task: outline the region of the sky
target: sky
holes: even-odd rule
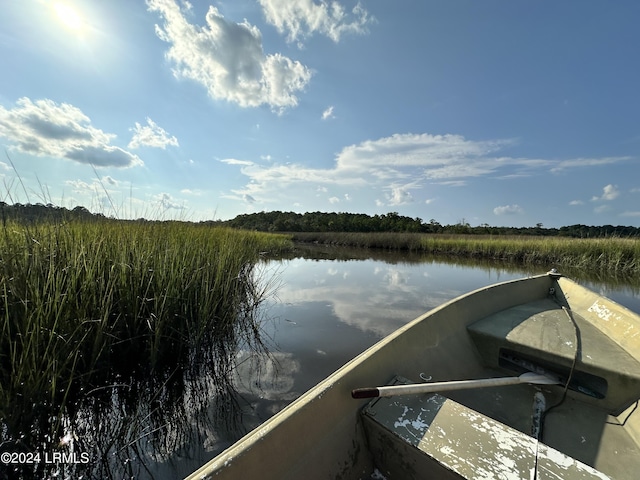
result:
[[[640,226],[640,56],[640,3],[635,0],[498,1],[368,0],[190,0],[4,0],[0,20],[0,172],[0,200],[10,203],[50,203],[70,209],[78,205],[117,218],[225,220],[240,214],[264,211],[394,213],[448,224],[557,227],[571,224]]]

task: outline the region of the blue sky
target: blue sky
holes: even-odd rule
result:
[[[0,142],[5,151],[0,159],[1,195],[5,202],[53,203],[70,209],[77,205],[122,218],[228,219],[242,213],[276,210],[396,213],[449,224],[465,221],[472,225],[559,226],[578,223],[640,226],[640,121],[639,2],[582,0],[522,2],[505,1],[263,0],[246,1],[120,0],[5,0],[0,18]]]

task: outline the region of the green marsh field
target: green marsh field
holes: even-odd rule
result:
[[[88,221],[20,223],[6,220],[0,229],[0,419],[0,444],[11,451],[48,451],[70,432],[90,427],[76,424],[78,413],[90,402],[92,415],[97,419],[101,409],[108,410],[117,396],[119,416],[133,409],[131,398],[143,399],[150,415],[157,417],[154,423],[160,425],[172,414],[167,397],[175,394],[191,378],[200,377],[205,369],[214,387],[222,393],[228,390],[237,348],[261,349],[259,326],[254,316],[266,288],[253,274],[261,254],[276,253],[291,248],[289,237],[181,222],[130,222],[104,220]],[[85,445],[92,453],[94,466],[118,450],[112,445]],[[117,426],[127,430],[122,444],[143,435],[130,424]],[[32,465],[39,477],[46,465]],[[95,472],[99,476],[109,472]]]
[[[558,268],[585,269],[594,272],[628,275],[640,275],[640,241],[639,237],[627,238],[618,237],[598,238],[575,238],[556,236],[510,236],[454,234],[434,234],[379,232],[360,233],[356,232],[315,232],[311,233],[298,232],[291,234],[294,241],[357,247],[402,250],[440,255],[482,259],[501,260],[516,263]]]

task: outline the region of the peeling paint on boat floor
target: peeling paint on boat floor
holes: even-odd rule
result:
[[[384,427],[390,434],[416,448],[463,478],[519,480],[536,478],[536,462],[538,467],[538,478],[557,479],[573,478],[588,479],[608,479],[603,473],[537,441],[536,439],[439,394],[428,397],[397,397],[393,400],[380,399],[370,407],[365,415]],[[536,398],[538,404],[543,400]]]
[[[445,466],[467,478],[489,479],[493,478],[510,479],[532,478],[533,459],[536,451],[536,440],[466,407],[451,401],[446,401],[430,427],[437,427],[427,433],[420,443],[419,448],[432,456]]]

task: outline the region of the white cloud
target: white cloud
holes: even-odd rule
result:
[[[350,194],[346,193],[345,192],[344,197],[346,201],[350,201],[351,199]]]
[[[329,106],[322,114],[321,118],[324,120],[335,118],[335,117],[333,114],[334,107],[333,106]]]
[[[516,204],[512,205],[499,206],[493,209],[494,214],[497,215],[506,215],[519,214],[523,213],[523,210],[519,205]]]
[[[221,159],[220,162],[225,163],[231,165],[240,165],[249,166],[254,165],[254,163],[250,161],[236,159],[232,158],[227,158],[229,159]]]
[[[580,200],[573,200],[569,202],[569,205],[573,206],[582,205],[584,204],[584,202]]]
[[[628,161],[633,159],[633,157],[625,156],[623,157],[615,157],[593,158],[582,158],[557,161],[553,168],[551,168],[551,172],[556,173],[571,168],[577,168],[606,165],[618,163],[622,161]]]
[[[427,205],[432,203],[437,199],[433,198],[430,198],[425,200],[425,204],[427,204]]]
[[[462,187],[467,185],[469,183],[465,180],[447,180],[449,181],[444,181],[434,182],[440,185],[454,187]]]
[[[350,13],[337,1],[320,0],[319,5],[312,0],[259,0],[267,22],[275,26],[279,33],[287,35],[287,42],[298,41],[298,46],[302,46],[301,40],[316,33],[325,35],[335,42],[339,42],[341,36],[346,33],[364,34],[368,32],[367,26],[375,21],[358,1]]]
[[[329,198],[329,202],[332,204],[335,204],[340,202],[340,200],[339,198],[334,196],[334,197]]]
[[[165,149],[167,145],[175,146],[179,146],[177,138],[174,136],[170,136],[164,129],[160,127],[147,116],[147,125],[143,126],[136,122],[134,127],[130,130],[134,132],[134,135],[127,148],[137,148],[144,146]]]
[[[268,165],[240,164],[242,173],[249,178],[248,184],[238,192],[248,193],[258,198],[272,199],[285,196],[287,191],[296,186],[308,188],[311,183],[316,190],[331,185],[352,188],[368,188],[379,191],[375,194],[380,200],[384,196],[389,205],[400,205],[414,201],[410,191],[427,182],[450,187],[464,186],[473,178],[488,176],[499,177],[505,172],[530,175],[548,171],[561,162],[557,160],[549,160],[499,156],[499,151],[514,144],[514,140],[505,139],[476,141],[469,140],[459,135],[435,135],[424,134],[397,134],[344,147],[336,156],[333,165],[327,168],[313,168],[294,163],[286,164],[272,163]],[[586,168],[597,163],[579,164]],[[578,168],[577,162],[571,167]]]
[[[29,154],[62,158],[100,167],[110,166],[121,167],[129,167],[143,164],[139,157],[121,148],[110,144],[116,137],[92,126],[89,118],[78,108],[66,103],[58,104],[48,99],[32,101],[24,96],[16,102],[17,106],[12,109],[6,109],[0,105],[0,136],[8,139],[15,144],[17,149]]]
[[[298,102],[296,93],[304,89],[312,75],[307,67],[280,54],[264,55],[261,32],[245,20],[241,23],[228,22],[214,6],[210,6],[205,19],[207,24],[202,27],[190,24],[174,0],[146,0],[149,10],[158,12],[164,19],[163,27],[156,25],[156,33],[160,39],[171,45],[165,56],[174,65],[173,72],[176,77],[196,81],[205,87],[212,98],[229,101],[244,107],[255,107],[265,104],[270,106],[274,111],[281,112],[286,108],[296,106]]]
[[[74,193],[82,193],[84,194],[89,193],[93,193],[97,192],[99,186],[95,181],[91,184],[81,180],[67,180],[64,184],[71,186]]]
[[[388,201],[388,205],[393,206],[408,204],[414,202],[413,197],[406,187],[396,186],[391,188],[391,194],[387,196]]]
[[[187,208],[184,203],[180,203],[169,194],[167,193],[159,193],[161,194],[154,195],[152,199],[155,204],[166,210],[170,209],[183,210]]]
[[[118,215],[117,207],[112,204],[112,198],[118,192],[110,187],[117,187],[118,182],[109,176],[105,176],[100,179],[95,178],[89,183],[83,180],[68,180],[64,182],[66,186],[71,187],[71,192],[81,195],[79,199],[72,196],[69,198],[67,195],[67,200],[72,202],[73,206],[80,204],[85,206],[91,210]]]
[[[598,197],[599,196],[593,196],[591,200],[594,201],[609,201],[613,200],[619,196],[620,192],[616,185],[609,184],[603,187],[603,192],[602,196]]]

